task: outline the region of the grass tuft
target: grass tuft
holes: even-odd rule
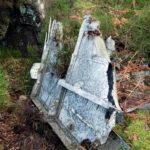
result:
[[[126,36],[126,46],[129,50],[134,51],[138,51],[140,56],[146,57],[145,58],[145,60],[149,62],[150,54],[150,41],[149,43],[150,35],[150,28],[149,24],[150,18],[150,12],[148,11],[142,11],[141,13],[137,14],[136,14],[128,19],[129,21],[127,25],[119,31],[119,35],[123,37]]]
[[[4,88],[5,91],[12,89],[14,89],[24,91],[24,93],[28,95],[31,92],[34,81],[30,79],[30,70],[32,66],[33,63],[41,61],[40,60],[40,59],[38,55],[37,56],[37,51],[34,49],[36,48],[29,45],[28,48],[29,53],[29,57],[27,58],[22,58],[19,50],[12,49],[5,47],[0,46],[0,63],[1,71],[2,69],[4,73],[5,71],[5,75],[3,72],[3,74],[5,78],[6,75],[9,80],[7,86],[7,90]],[[5,81],[5,79],[1,79]]]
[[[10,103],[10,102],[7,90],[9,82],[8,81],[6,77],[6,73],[4,72],[2,68],[0,68],[0,109],[1,109],[9,105]]]

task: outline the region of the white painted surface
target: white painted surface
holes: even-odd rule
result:
[[[41,65],[41,63],[34,63],[30,71],[31,78],[33,79],[37,79],[38,77],[39,72]]]

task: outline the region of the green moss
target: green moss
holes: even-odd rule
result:
[[[134,149],[141,150],[139,149],[149,150],[150,148],[150,130],[149,126],[148,119],[150,115],[150,111],[138,111],[135,117],[126,117],[126,125],[124,126],[117,125],[115,128],[115,131]]]
[[[132,140],[133,145],[136,149],[140,149],[143,148],[145,150],[149,150],[150,148],[150,131],[146,121],[148,120],[146,120],[150,114],[150,111],[145,112],[147,111],[141,112],[143,111],[139,112],[138,113],[138,117],[133,121],[132,122],[127,129],[128,130],[126,132],[128,136],[131,140],[133,138],[133,142]],[[136,135],[137,135],[137,139],[134,139],[133,136]]]

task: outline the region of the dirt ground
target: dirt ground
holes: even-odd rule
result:
[[[11,106],[4,110],[0,111],[0,150],[67,150],[59,139],[54,133],[50,127],[47,123],[43,121],[42,116],[34,105],[30,100],[31,99],[26,99],[26,96],[22,95],[20,97],[19,94],[15,98],[19,96],[20,99],[14,100],[16,105],[12,106]]]

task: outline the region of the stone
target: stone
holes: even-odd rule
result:
[[[24,101],[28,99],[26,95],[20,95],[19,97],[19,101]]]

